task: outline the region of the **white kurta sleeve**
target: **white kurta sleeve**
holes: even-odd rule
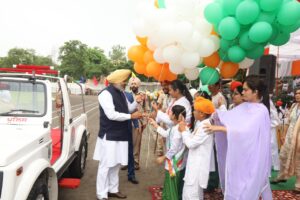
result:
[[[126,98],[128,106],[128,109],[130,113],[132,113],[137,109],[137,105],[138,105],[136,101],[135,101],[131,103],[129,102],[127,98]]]
[[[157,123],[163,122],[164,123],[169,127],[172,127],[174,124],[167,113],[165,113],[159,110],[157,113],[156,120]]]
[[[201,126],[195,131],[197,132],[192,134],[188,131],[186,131],[182,133],[183,141],[184,144],[190,149],[196,148],[207,140],[210,136],[206,133],[204,131]]]
[[[111,94],[108,91],[104,90],[98,97],[99,102],[104,112],[108,118],[109,119],[115,121],[125,121],[131,119],[131,115],[130,114],[117,112],[113,103],[113,99]]]
[[[168,136],[170,129],[166,130],[159,126],[156,131],[161,135],[161,136],[166,138]]]
[[[181,145],[182,143],[182,139],[180,133],[178,131],[174,131],[174,135],[172,139],[170,147],[168,151],[167,151],[165,156],[170,160],[174,157],[173,156],[177,154],[180,150]]]

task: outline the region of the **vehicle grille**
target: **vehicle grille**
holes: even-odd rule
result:
[[[1,200],[1,195],[3,182],[3,172],[0,172],[0,198]]]

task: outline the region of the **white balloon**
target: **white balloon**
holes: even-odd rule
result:
[[[153,33],[150,37],[150,38],[157,47],[161,47],[169,45],[176,42],[174,35],[175,27],[174,23],[169,22],[167,23],[162,23],[157,31]]]
[[[184,68],[191,69],[197,66],[200,62],[201,61],[200,58],[199,54],[195,52],[184,52],[181,56],[181,64]]]
[[[215,50],[215,46],[214,42],[211,39],[207,38],[203,38],[201,42],[201,48],[199,48],[199,52],[198,52],[201,57],[207,57],[211,55],[214,51]]]
[[[215,47],[214,50],[214,52],[218,50],[220,47],[220,39],[215,35],[211,35],[210,38],[213,42]]]
[[[197,68],[194,68],[190,69],[185,69],[184,73],[185,73],[186,78],[192,81],[197,79],[199,76],[199,69]]]
[[[191,51],[198,51],[199,47],[201,47],[201,41],[202,41],[201,37],[202,37],[200,33],[198,31],[194,31],[192,35],[193,36],[189,38],[185,41],[181,43],[183,48],[186,50]]]
[[[213,26],[208,22],[204,19],[202,19],[198,17],[196,18],[195,19],[194,24],[194,28],[198,31],[203,35],[205,36],[209,36],[211,34]]]
[[[158,47],[154,45],[151,40],[148,39],[147,42],[147,47],[151,50],[153,51]]]
[[[169,68],[172,73],[177,74],[183,74],[184,72],[184,68],[179,65],[174,64],[170,63],[169,64]]]
[[[246,69],[252,66],[254,62],[254,60],[247,58],[246,58],[241,62],[239,64],[239,68],[242,69]]]
[[[187,21],[182,21],[178,23],[175,26],[175,30],[173,34],[175,35],[176,40],[180,42],[184,42],[184,41],[192,36],[193,32],[193,27],[191,23]]]
[[[163,50],[163,56],[164,60],[169,61],[167,62],[172,63],[174,64],[176,63],[180,63],[180,58],[183,50],[177,46],[173,45],[172,45],[165,47]]]
[[[163,50],[160,48],[156,48],[158,49],[155,49],[153,56],[154,60],[158,63],[162,64],[166,62],[164,59],[163,54]]]

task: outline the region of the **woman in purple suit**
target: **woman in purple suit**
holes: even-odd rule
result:
[[[229,111],[218,111],[214,117],[215,125],[206,125],[207,132],[215,132],[219,167],[221,184],[224,194],[224,200],[258,200],[261,195],[264,200],[272,200],[272,194],[269,182],[269,178],[271,167],[271,141],[270,128],[269,97],[267,88],[263,80],[257,76],[248,76],[243,85],[243,97],[245,102]]]

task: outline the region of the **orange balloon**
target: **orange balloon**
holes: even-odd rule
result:
[[[139,74],[146,74],[146,64],[142,63],[136,63],[138,62],[134,63],[134,70]]]
[[[159,8],[158,0],[155,0],[155,3],[154,4],[156,8]]]
[[[139,45],[134,45],[136,46],[131,46],[128,51],[128,58],[133,61],[136,62],[143,63],[144,61],[144,54],[147,50],[147,48],[143,46]]]
[[[167,64],[163,64],[163,67],[160,74],[159,75],[154,77],[156,80],[161,82],[162,81],[167,81],[165,80],[172,81],[174,80],[177,79],[177,75],[172,73],[169,69],[169,65]]]
[[[239,69],[239,65],[236,63],[228,62],[224,62],[221,67],[221,71],[220,72],[222,77],[225,78],[230,78],[234,77],[237,73]]]
[[[203,61],[205,65],[211,67],[215,68],[219,65],[220,61],[220,57],[218,53],[219,52],[214,52],[213,54],[207,57],[205,57]]]
[[[143,37],[136,36],[137,41],[138,40],[140,44],[146,47],[147,47],[147,39],[148,41],[147,37],[141,38]]]
[[[300,60],[295,60],[297,61],[293,61],[292,64],[292,76],[300,76]]]
[[[177,79],[177,75],[171,72],[170,72],[167,77],[166,80],[171,81],[176,80]]]
[[[144,63],[148,64],[149,63],[153,61],[154,61],[153,54],[153,52],[149,50],[145,52],[144,56],[143,60],[144,58]]]
[[[168,73],[168,69],[165,65],[165,64],[160,65],[162,66],[162,67],[159,72],[160,73],[158,73],[153,77],[158,81],[162,81],[166,80],[167,75]]]
[[[162,66],[163,67],[161,64],[157,63],[154,61],[150,62],[148,65],[147,63],[146,71],[147,69],[147,74],[153,77],[158,77],[160,74],[162,70]]]

